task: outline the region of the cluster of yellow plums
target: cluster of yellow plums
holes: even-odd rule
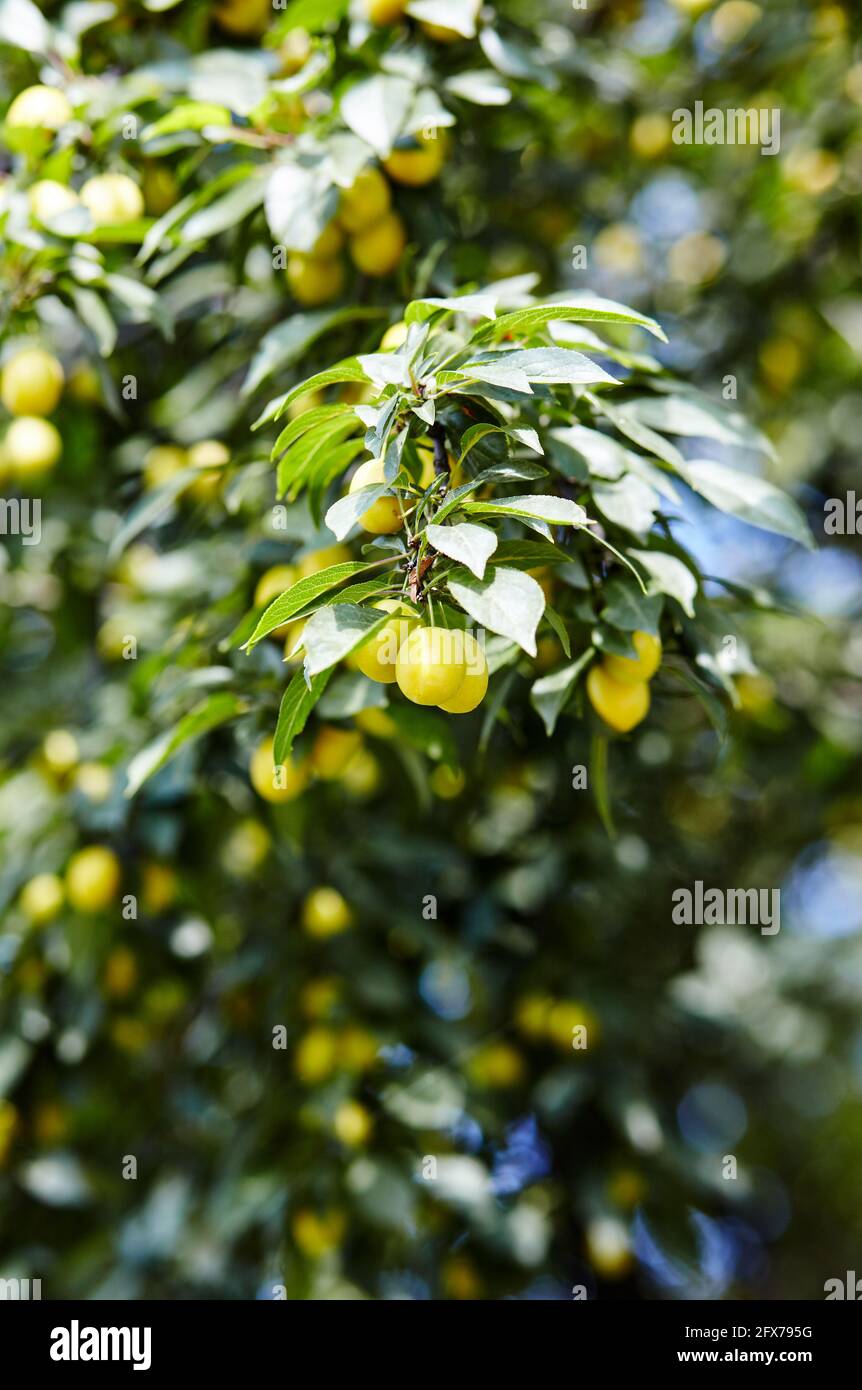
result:
[[[25,884],[19,897],[19,907],[33,926],[45,925],[56,917],[66,901],[74,911],[82,914],[101,913],[116,902],[121,880],[121,866],[116,854],[108,846],[92,845],[78,851],[69,859],[64,879],[55,873],[48,872],[37,874]]]
[[[345,266],[341,253],[346,239],[350,258],[360,273],[377,278],[392,274],[399,265],[406,245],[407,235],[403,220],[393,208],[389,183],[381,170],[374,165],[368,165],[361,171],[352,185],[342,191],[337,216],[324,229],[310,252],[292,252],[287,261],[286,278],[294,297],[305,306],[319,305],[337,298],[344,286]],[[422,186],[437,177],[445,160],[446,140],[443,132],[421,132],[407,148],[395,148],[383,162],[383,168],[393,181],[410,186]]]
[[[78,207],[86,208],[96,229],[114,227],[137,221],[145,212],[144,194],[138,184],[127,173],[109,172],[93,176],[86,181],[78,192],[56,179],[40,179],[29,188],[28,197],[31,216],[36,222],[48,227],[60,215]],[[45,136],[53,136],[74,120],[73,109],[65,93],[54,87],[35,85],[21,91],[11,104],[6,115],[5,124],[9,130],[41,132]]]
[[[50,471],[57,464],[62,452],[62,438],[56,426],[45,417],[53,412],[60,400],[65,382],[63,367],[54,355],[39,347],[20,349],[4,364],[0,378],[0,400],[14,418],[6,431],[0,451],[0,465],[9,470],[15,480],[23,484]]]
[[[662,654],[662,644],[658,637],[643,631],[635,631],[632,636],[636,654],[633,658],[607,654],[601,662],[592,666],[588,674],[586,683],[588,696],[595,711],[616,732],[628,732],[642,722],[650,708],[649,681],[658,669]]]
[[[372,681],[387,684],[395,683],[409,701],[424,706],[436,706],[451,714],[465,714],[475,709],[485,696],[488,685],[488,668],[482,646],[472,634],[462,630],[426,625],[415,610],[402,600],[383,599],[373,606],[390,615],[379,629],[351,655],[350,663]]]

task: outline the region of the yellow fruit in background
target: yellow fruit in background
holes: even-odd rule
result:
[[[436,131],[428,136],[418,132],[410,146],[396,149],[383,162],[384,169],[395,182],[410,186],[422,186],[434,180],[439,174],[445,161],[449,141],[442,131]]]
[[[174,904],[179,894],[179,878],[175,869],[170,865],[154,861],[144,863],[142,871],[142,906],[148,915],[157,915],[164,912]]]
[[[634,153],[645,159],[656,159],[666,152],[671,145],[672,131],[671,120],[665,113],[643,113],[633,122],[629,137],[630,146]]]
[[[586,1240],[588,1259],[598,1274],[607,1279],[622,1278],[628,1273],[632,1265],[632,1255],[630,1241],[626,1227],[615,1217],[600,1217],[592,1220],[587,1227]]]
[[[591,1011],[581,1004],[573,1001],[560,1001],[551,1006],[545,1022],[545,1032],[550,1041],[565,1050],[586,1050],[598,1040],[599,1027],[597,1018]]]
[[[43,1146],[47,1146],[59,1143],[67,1136],[69,1126],[66,1113],[61,1105],[51,1102],[46,1102],[39,1105],[34,1113],[33,1124],[33,1131],[38,1143]]]
[[[75,737],[69,730],[60,729],[49,731],[42,743],[42,756],[45,764],[49,771],[59,777],[63,777],[75,767],[79,760],[79,746]]]
[[[391,739],[397,734],[397,724],[383,708],[369,707],[358,712],[354,717],[354,724],[364,732],[381,739]]]
[[[62,452],[62,439],[57,429],[51,422],[36,416],[20,416],[12,422],[5,436],[5,454],[15,476],[22,481],[49,471],[57,464]]]
[[[81,850],[72,856],[66,870],[66,893],[71,906],[77,911],[84,913],[103,911],[115,901],[120,888],[121,872],[119,860],[112,850],[104,846],[94,845]]]
[[[342,729],[331,726],[324,726],[319,731],[315,739],[309,759],[310,764],[317,776],[324,780],[338,780],[361,746],[361,735],[355,730]]]
[[[141,187],[147,213],[156,217],[162,216],[176,203],[180,195],[179,185],[171,170],[162,164],[154,162],[144,167]]]
[[[324,1018],[333,1012],[339,1001],[341,994],[341,981],[334,977],[321,977],[310,981],[303,987],[300,997],[301,1008],[304,1015],[311,1018]]]
[[[344,236],[339,226],[333,221],[326,226],[317,239],[309,254],[316,259],[328,260],[336,256],[343,246]]]
[[[399,650],[396,666],[396,677],[399,688],[408,700],[421,705],[438,705],[454,697],[466,675],[463,633],[442,628],[421,626],[412,630]]]
[[[144,200],[140,187],[128,176],[119,172],[95,176],[86,181],[80,191],[81,202],[87,207],[97,228],[123,225],[137,220],[144,215]]]
[[[311,936],[322,940],[342,933],[353,925],[353,914],[347,902],[339,891],[329,886],[322,886],[311,891],[304,900],[301,913],[303,929]]]
[[[343,289],[345,275],[343,262],[338,258],[320,259],[305,253],[294,252],[289,256],[285,273],[290,290],[298,302],[305,306],[315,306],[329,302],[337,297]]]
[[[144,457],[143,470],[143,479],[146,487],[155,488],[167,481],[170,477],[188,467],[188,458],[185,450],[176,445],[157,445],[150,449]]]
[[[352,557],[350,550],[345,545],[334,545],[321,548],[300,558],[297,562],[297,576],[301,579],[320,572],[335,565],[350,561]]]
[[[465,774],[460,769],[454,770],[442,764],[434,769],[429,779],[429,784],[434,795],[443,800],[452,800],[457,798],[463,791],[466,784]]]
[[[22,888],[19,899],[19,906],[24,914],[34,926],[42,925],[56,917],[63,905],[65,895],[63,883],[60,877],[54,873],[41,873],[30,879]]]
[[[312,53],[312,45],[309,33],[303,29],[296,28],[290,30],[279,47],[278,52],[280,63],[279,76],[292,76],[302,68]]]
[[[515,1013],[516,1026],[523,1035],[533,1040],[537,1040],[546,1036],[548,1020],[554,1001],[550,996],[533,994],[522,997],[516,1004]]]
[[[59,215],[80,205],[80,199],[73,189],[55,180],[46,179],[35,182],[28,191],[28,200],[31,216],[37,221],[44,224],[49,223]]]
[[[230,451],[222,441],[210,439],[196,443],[187,450],[188,466],[197,470],[200,476],[192,481],[188,488],[188,495],[196,501],[207,501],[217,493],[223,480],[223,470],[230,461]]]
[[[372,277],[382,277],[390,274],[398,267],[406,245],[406,230],[398,212],[390,211],[370,226],[351,237],[349,248],[351,259],[360,271]]]
[[[442,1269],[442,1283],[444,1292],[451,1298],[462,1301],[480,1298],[482,1293],[482,1283],[472,1262],[464,1256],[456,1256],[448,1259]]]
[[[396,682],[396,662],[399,648],[411,629],[421,620],[406,605],[396,600],[386,599],[375,603],[374,608],[395,615],[375,634],[354,653],[354,662],[357,669],[369,678],[380,683],[388,684]]]
[[[622,657],[614,654],[605,655],[603,663],[604,669],[614,680],[624,683],[647,681],[654,675],[660,665],[662,653],[662,644],[658,637],[642,631],[635,631],[631,636],[637,652],[637,658]]]
[[[119,947],[111,952],[105,964],[103,981],[105,993],[114,998],[124,998],[131,992],[137,982],[138,972],[136,959],[134,953],[126,947]]]
[[[225,0],[214,9],[214,15],[219,25],[229,33],[238,37],[246,37],[259,36],[265,32],[273,15],[273,0]]]
[[[3,367],[0,383],[0,398],[8,411],[15,416],[44,416],[50,414],[58,404],[64,386],[64,373],[60,362],[54,355],[40,348],[26,348],[17,352]]]
[[[396,350],[405,342],[409,331],[407,323],[402,320],[391,325],[382,336],[378,350],[383,352]]]
[[[382,173],[375,166],[369,165],[361,171],[351,187],[341,191],[338,219],[341,226],[350,234],[358,233],[378,221],[391,207],[391,195],[388,183]]]
[[[379,763],[372,753],[364,748],[360,748],[351,759],[341,776],[341,784],[352,797],[363,798],[371,796],[379,787],[381,779],[381,772]]]
[[[12,1103],[4,1099],[0,1099],[0,1167],[4,1164],[12,1145],[19,1123],[18,1111]]]
[[[352,1026],[345,1029],[341,1034],[338,1041],[338,1055],[340,1066],[353,1073],[362,1073],[372,1068],[377,1058],[378,1048],[377,1039],[370,1033],[359,1027]]]
[[[336,1136],[347,1147],[359,1147],[367,1144],[373,1129],[373,1121],[371,1115],[358,1101],[347,1101],[339,1105],[333,1118],[333,1129]]]
[[[34,85],[22,91],[10,105],[4,121],[9,127],[21,129],[25,128],[56,131],[73,119],[73,110],[67,96],[56,88],[43,85]]]
[[[627,1208],[633,1208],[637,1206],[643,1201],[647,1191],[647,1184],[643,1176],[634,1169],[619,1169],[610,1179],[608,1183],[608,1195],[615,1204]]]
[[[87,761],[78,766],[74,775],[73,784],[76,790],[94,804],[100,804],[107,800],[113,787],[113,774],[110,768],[97,762]]]
[[[318,1026],[311,1029],[299,1040],[294,1057],[294,1069],[299,1079],[305,1084],[313,1085],[327,1079],[335,1068],[337,1057],[337,1037],[330,1029]]]
[[[454,696],[447,700],[440,702],[440,708],[451,714],[462,714],[471,712],[480,704],[486,693],[489,679],[487,663],[483,649],[470,633],[464,633],[464,655],[466,666],[466,673]]]
[[[287,408],[287,416],[290,421],[298,418],[308,410],[318,407],[324,403],[324,394],[322,389],[305,393],[296,398]]]
[[[238,877],[249,877],[263,864],[273,844],[267,829],[258,821],[250,817],[241,820],[225,841],[220,857],[222,865],[231,874]]]
[[[397,499],[393,496],[382,496],[369,507],[359,518],[360,525],[372,534],[391,534],[401,529],[403,524],[401,510]],[[359,466],[352,478],[348,490],[350,494],[370,485],[384,483],[384,459],[370,459]]]
[[[304,658],[303,643],[306,620],[298,620],[285,624],[284,661],[293,664],[300,664]]]
[[[646,717],[650,704],[649,685],[644,681],[619,682],[609,675],[602,665],[593,665],[588,674],[586,684],[588,696],[595,711],[609,726],[618,732],[629,732]]]
[[[303,765],[297,765],[292,761],[276,767],[273,761],[274,737],[267,737],[257,747],[252,756],[250,766],[250,779],[255,791],[265,800],[277,804],[295,799],[303,790],[307,782],[307,773]]]
[[[501,1041],[483,1046],[468,1059],[466,1069],[473,1083],[484,1087],[504,1089],[518,1084],[524,1077],[524,1062],[521,1053],[509,1043]]]
[[[365,12],[368,19],[374,25],[382,26],[397,23],[404,15],[406,0],[364,0]]]
[[[301,1209],[294,1215],[291,1225],[293,1237],[301,1252],[311,1259],[319,1259],[337,1248],[344,1236],[346,1223],[343,1214],[338,1211],[330,1211],[321,1216],[309,1209]]]

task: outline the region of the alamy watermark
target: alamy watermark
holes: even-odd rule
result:
[[[758,925],[762,935],[774,935],[780,930],[780,889],[704,889],[703,881],[697,880],[693,889],[681,888],[672,892],[672,922],[677,925]]]
[[[780,131],[781,117],[779,108],[704,108],[703,101],[695,101],[694,109],[678,108],[672,114],[673,125],[672,138],[675,144],[700,145],[760,145],[762,155],[776,155],[780,148]]]
[[[41,538],[41,499],[19,498],[0,498],[0,536],[15,535],[20,536],[24,545],[38,544]]]

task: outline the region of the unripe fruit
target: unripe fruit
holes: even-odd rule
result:
[[[618,732],[629,732],[646,717],[650,704],[650,693],[646,681],[622,682],[615,680],[602,665],[593,665],[589,671],[586,683],[588,696],[595,711],[609,726]]]
[[[463,633],[440,628],[422,626],[412,630],[399,650],[396,666],[396,678],[399,687],[406,698],[419,705],[438,705],[454,697],[466,675]]]
[[[364,732],[381,739],[392,739],[397,733],[397,724],[384,709],[369,707],[358,712],[354,719],[356,726]]]
[[[353,915],[348,904],[340,892],[327,886],[314,889],[306,898],[302,908],[302,925],[307,934],[315,938],[324,939],[337,935],[353,926]]]
[[[290,290],[299,303],[305,306],[315,306],[329,302],[337,297],[343,288],[345,275],[343,262],[338,258],[319,259],[309,254],[296,252],[289,256],[285,274]]]
[[[383,496],[373,503],[361,516],[359,520],[364,529],[375,535],[391,534],[401,529],[403,522],[400,508],[397,499],[392,496]],[[353,493],[367,486],[384,483],[384,459],[371,459],[360,465],[350,482],[349,493]]]
[[[347,1147],[359,1147],[367,1143],[373,1129],[373,1120],[367,1110],[358,1102],[350,1100],[338,1106],[333,1119],[333,1129],[336,1136]]]
[[[351,238],[349,248],[351,258],[358,269],[365,274],[379,278],[392,273],[399,264],[406,245],[406,231],[402,220],[396,212],[389,212],[369,227]]]
[[[395,683],[396,677],[396,662],[399,649],[413,627],[418,624],[420,618],[399,601],[386,599],[375,603],[374,608],[396,615],[354,653],[354,662],[357,669],[370,679],[383,684]]]
[[[379,787],[381,779],[380,765],[372,753],[361,747],[352,757],[341,775],[341,782],[346,791],[352,796],[361,799],[371,796]]]
[[[214,10],[214,15],[220,26],[230,34],[240,37],[259,36],[265,32],[273,15],[272,0],[225,0]]]
[[[341,191],[338,219],[341,226],[350,234],[355,234],[372,225],[388,212],[391,205],[391,195],[389,185],[380,170],[374,166],[367,166],[359,174],[351,187]]]
[[[464,633],[464,654],[466,665],[466,674],[452,699],[440,702],[440,708],[450,714],[462,714],[471,712],[480,704],[486,693],[488,685],[488,668],[484,653],[480,645],[470,633]]]
[[[448,143],[444,134],[438,131],[426,137],[421,132],[414,137],[416,144],[412,147],[394,149],[388,158],[383,161],[384,168],[391,178],[399,183],[410,186],[422,186],[434,180],[439,174],[445,161]]]
[[[45,179],[33,184],[28,191],[28,201],[31,215],[34,220],[43,224],[49,223],[61,214],[80,205],[80,199],[73,189],[55,180]]]
[[[386,331],[381,339],[379,346],[379,351],[383,352],[396,350],[405,342],[408,334],[408,325],[402,320],[391,325]]]
[[[140,188],[128,175],[118,173],[93,176],[80,189],[80,199],[88,209],[97,228],[123,225],[136,220],[144,214],[144,200]]]
[[[638,655],[632,658],[609,654],[604,657],[603,665],[606,672],[615,680],[626,684],[634,682],[647,681],[654,675],[660,664],[662,652],[662,644],[658,637],[642,631],[635,631],[631,636]]]
[[[301,620],[293,621],[285,625],[285,634],[284,657],[285,663],[298,664],[303,660],[303,643],[306,620]]]
[[[86,848],[76,853],[69,862],[66,872],[66,894],[71,905],[77,912],[86,913],[103,911],[113,903],[119,890],[121,876],[120,863],[113,851],[104,846],[95,845]]]
[[[404,15],[406,0],[365,0],[365,12],[370,23],[379,26],[391,25],[397,23]]]
[[[20,416],[12,422],[5,436],[5,454],[14,474],[20,480],[25,480],[49,471],[55,466],[62,453],[62,439],[55,426],[50,422],[39,417],[29,416]]]
[[[137,963],[133,952],[126,947],[120,947],[111,952],[106,962],[103,980],[105,993],[112,998],[124,998],[131,992],[137,982],[138,974]]]
[[[479,1086],[497,1089],[504,1089],[518,1084],[524,1077],[524,1062],[522,1054],[508,1042],[490,1043],[473,1054],[467,1062],[467,1070],[472,1081]]]
[[[141,897],[144,910],[151,915],[159,915],[174,905],[179,893],[179,878],[176,871],[171,865],[151,861],[144,864],[142,871],[142,888]]]
[[[22,349],[7,362],[3,369],[0,387],[0,398],[8,411],[15,416],[44,416],[50,414],[59,402],[64,383],[64,374],[62,366],[56,357],[40,348]]]
[[[162,484],[175,474],[189,466],[185,449],[172,445],[157,445],[150,449],[144,457],[143,477],[146,488],[154,488]]]
[[[75,771],[73,782],[75,789],[93,803],[98,804],[106,801],[111,792],[113,784],[113,775],[110,768],[98,762],[89,761],[80,764]]]
[[[258,579],[253,598],[253,607],[266,607],[284,592],[291,588],[296,581],[296,569],[291,565],[284,564],[271,567]],[[292,624],[284,623],[268,635],[277,640],[285,640]]]
[[[42,925],[56,917],[62,907],[65,895],[62,879],[55,873],[41,873],[29,880],[22,889],[19,900],[20,909],[34,926]]]
[[[434,795],[443,800],[452,800],[457,798],[463,791],[466,784],[465,774],[459,769],[454,770],[440,763],[433,771],[429,779],[429,784]]]
[[[296,798],[303,790],[307,781],[307,774],[303,765],[296,765],[291,761],[276,767],[273,761],[274,738],[268,737],[263,740],[254,751],[250,765],[250,780],[256,792],[265,800],[276,804],[286,802]]]
[[[65,94],[55,88],[42,85],[34,85],[21,92],[12,103],[6,115],[5,122],[11,128],[24,128],[57,131],[73,118],[73,110]]]

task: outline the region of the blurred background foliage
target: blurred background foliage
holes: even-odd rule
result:
[[[398,190],[412,246],[393,281],[354,283],[347,301],[370,317],[328,321],[267,379],[261,337],[301,314],[272,268],[270,231],[254,212],[148,264],[172,341],[144,303],[114,304],[116,343],[99,356],[99,313],[56,283],[31,291],[19,247],[5,240],[4,332],[12,342],[35,321],[64,361],[63,462],[44,484],[41,544],[6,539],[0,565],[3,692],[0,763],[0,1273],[43,1278],[44,1296],[267,1298],[281,1285],[291,1298],[570,1298],[574,1284],[602,1297],[821,1298],[824,1281],[857,1266],[862,1232],[857,1176],[862,1160],[862,798],[859,789],[862,564],[856,537],[823,534],[824,502],[853,488],[861,411],[862,46],[852,5],[736,0],[592,0],[587,9],[504,0],[483,18],[482,43],[421,41],[433,80],[481,67],[511,89],[511,101],[458,107],[457,150],[435,190]],[[740,407],[777,445],[769,475],[802,501],[821,547],[812,554],[685,500],[675,524],[720,596],[738,588],[754,597],[726,731],[684,692],[660,692],[647,724],[609,753],[616,839],[607,837],[588,791],[572,789],[573,769],[589,761],[585,725],[562,723],[551,741],[526,703],[441,737],[324,699],[305,735],[309,775],[300,795],[267,805],[248,782],[251,754],[272,728],[285,670],[274,642],[244,657],[226,644],[265,570],[329,543],[299,507],[275,533],[268,445],[249,428],[267,397],[347,352],[369,349],[423,276],[437,290],[538,270],[544,291],[587,287],[656,315],[671,339],[655,355],[719,399],[730,377]],[[175,66],[174,89],[209,101],[229,70],[240,88],[262,40],[233,32],[232,7],[162,3],[78,6],[108,13],[79,39],[82,73],[106,81],[86,160],[135,168],[152,218],[235,163],[238,145],[180,141],[150,160],[121,138],[110,111],[160,114],[140,73]],[[129,762],[203,694],[226,684],[241,664],[247,712],[181,752],[131,800],[123,794]],[[671,925],[671,892],[696,880],[720,887],[782,887],[781,931]],[[674,144],[671,112],[694,104],[779,107],[781,150]],[[67,902],[36,912],[25,887],[95,844],[118,856],[126,915],[67,884]],[[168,507],[149,512],[141,478],[153,449],[216,439],[228,450]],[[0,89],[4,102],[39,77],[39,62],[3,38]],[[359,28],[322,84],[334,91],[347,64],[377,65],[383,40]],[[250,125],[266,138],[301,127],[314,89]],[[302,42],[296,7],[271,19],[266,51]],[[187,55],[230,50],[203,88],[188,86]],[[737,448],[710,452],[753,469]],[[724,1156],[737,1156],[737,1179],[722,1177]]]

